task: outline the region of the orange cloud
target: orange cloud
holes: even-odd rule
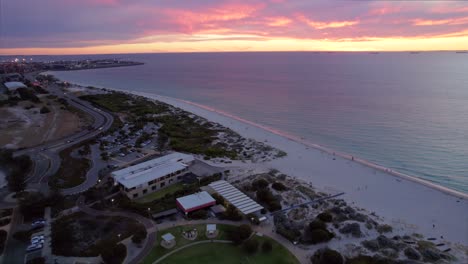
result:
[[[468,13],[468,6],[462,7],[456,7],[444,5],[440,5],[438,6],[434,6],[436,7],[432,8],[431,12],[437,14],[444,14],[461,13]]]
[[[468,17],[462,17],[464,18],[444,19],[437,20],[421,19],[417,19],[413,20],[413,25],[418,26],[427,26],[446,25],[459,25],[468,24]]]
[[[285,26],[291,23],[292,21],[292,20],[286,17],[275,17],[273,18],[269,18],[266,20],[270,21],[266,24],[273,27],[280,27]]]
[[[316,29],[320,29],[335,28],[347,27],[359,24],[359,20],[349,21],[337,21],[325,22],[315,21],[311,20],[304,16],[304,15],[301,14],[297,16],[299,20]]]

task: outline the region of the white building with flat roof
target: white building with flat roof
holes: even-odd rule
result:
[[[188,172],[188,168],[194,160],[193,156],[176,152],[167,155],[116,171],[112,172],[111,175],[116,185],[117,183],[130,199],[134,199],[156,191],[180,181],[184,173]]]
[[[27,87],[24,83],[20,82],[12,81],[14,82],[5,82],[4,85],[9,91],[15,91],[20,88],[27,88]]]
[[[198,210],[215,205],[216,204],[216,200],[207,192],[205,191],[201,191],[203,192],[200,192],[189,195],[182,197],[177,198],[176,200],[176,204],[179,208],[181,210],[186,214]]]
[[[228,202],[238,209],[241,213],[245,215],[257,212],[263,209],[264,207],[260,205],[255,201],[243,193],[231,184],[224,180],[220,180],[212,183],[208,185],[213,191],[217,193],[221,196]]]

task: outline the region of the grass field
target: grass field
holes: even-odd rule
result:
[[[256,264],[299,264],[299,262],[290,252],[270,238],[260,237],[253,237],[258,240],[260,245],[266,240],[270,240],[273,245],[273,250],[268,253],[262,253],[260,247],[258,252],[252,255],[247,254],[242,248],[241,246],[236,246],[231,244],[211,243],[196,245],[182,250],[160,262],[166,264],[180,264],[184,263],[197,264],[217,264],[221,263],[226,264],[237,264],[241,263]]]
[[[176,183],[178,184],[171,185],[161,190],[155,191],[157,192],[152,193],[140,198],[135,200],[135,202],[140,203],[146,203],[151,202],[158,199],[162,198],[167,194],[171,194],[179,190],[182,190],[184,186],[183,185],[182,183]]]
[[[242,246],[236,246],[232,244],[211,243],[196,245],[184,249],[165,259],[160,263],[173,264],[185,263],[196,264],[221,264],[241,263],[264,264],[299,264],[299,261],[285,248],[271,238],[254,236],[253,239],[259,240],[259,249],[257,253],[249,256],[242,248]],[[164,255],[176,249],[194,242],[208,239],[205,237],[206,225],[202,225],[195,225],[179,226],[171,228],[158,232],[157,243],[149,255],[143,260],[142,264],[151,264]],[[169,232],[176,237],[176,246],[168,250],[160,246],[161,236]],[[235,227],[234,226],[217,224],[217,228],[220,232],[216,240],[228,240],[226,231]],[[182,237],[182,231],[194,228],[198,229],[198,236],[196,240],[190,241]],[[261,253],[261,244],[268,239],[273,244],[273,250],[268,253]]]
[[[178,248],[191,243],[202,240],[207,240],[205,235],[206,229],[206,224],[201,224],[199,225],[192,225],[178,226],[163,230],[158,232],[157,240],[156,244],[150,254],[144,259],[142,263],[146,264],[150,264],[164,255]],[[176,246],[173,248],[168,250],[160,246],[161,238],[162,234],[163,235],[167,233],[170,233],[175,236],[176,240]],[[215,239],[223,240],[227,239],[226,230],[232,229],[234,226],[226,225],[217,225],[217,229],[219,230],[219,236]],[[186,239],[182,237],[182,232],[194,229],[195,227],[198,231],[198,235],[196,239],[192,241]]]

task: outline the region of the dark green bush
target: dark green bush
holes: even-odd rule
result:
[[[311,258],[311,260],[312,264],[343,264],[343,259],[342,255],[338,252],[334,250],[328,248],[324,248],[326,249],[317,250]]]
[[[252,255],[258,251],[259,244],[258,240],[254,239],[250,239],[246,241],[245,241],[243,245],[243,248],[247,253]]]
[[[320,220],[324,222],[331,222],[333,220],[333,216],[328,212],[323,212],[321,213],[316,217]]]
[[[280,182],[274,182],[271,187],[276,190],[279,191],[283,191],[287,190],[287,187],[283,184]]]
[[[265,240],[262,245],[262,252],[267,253],[271,252],[273,247],[271,242],[269,240]]]

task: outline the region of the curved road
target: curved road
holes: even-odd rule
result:
[[[28,183],[32,184],[41,183],[47,183],[49,177],[54,175],[58,170],[60,166],[60,158],[58,154],[60,151],[68,147],[82,142],[92,138],[110,128],[113,122],[113,116],[106,112],[96,108],[88,102],[80,99],[72,94],[64,93],[56,84],[52,84],[47,88],[50,94],[66,100],[72,106],[84,112],[92,117],[94,121],[90,129],[83,130],[77,133],[58,140],[51,141],[34,147],[20,150],[15,152],[15,155],[29,155],[35,164],[32,175],[28,179]]]

